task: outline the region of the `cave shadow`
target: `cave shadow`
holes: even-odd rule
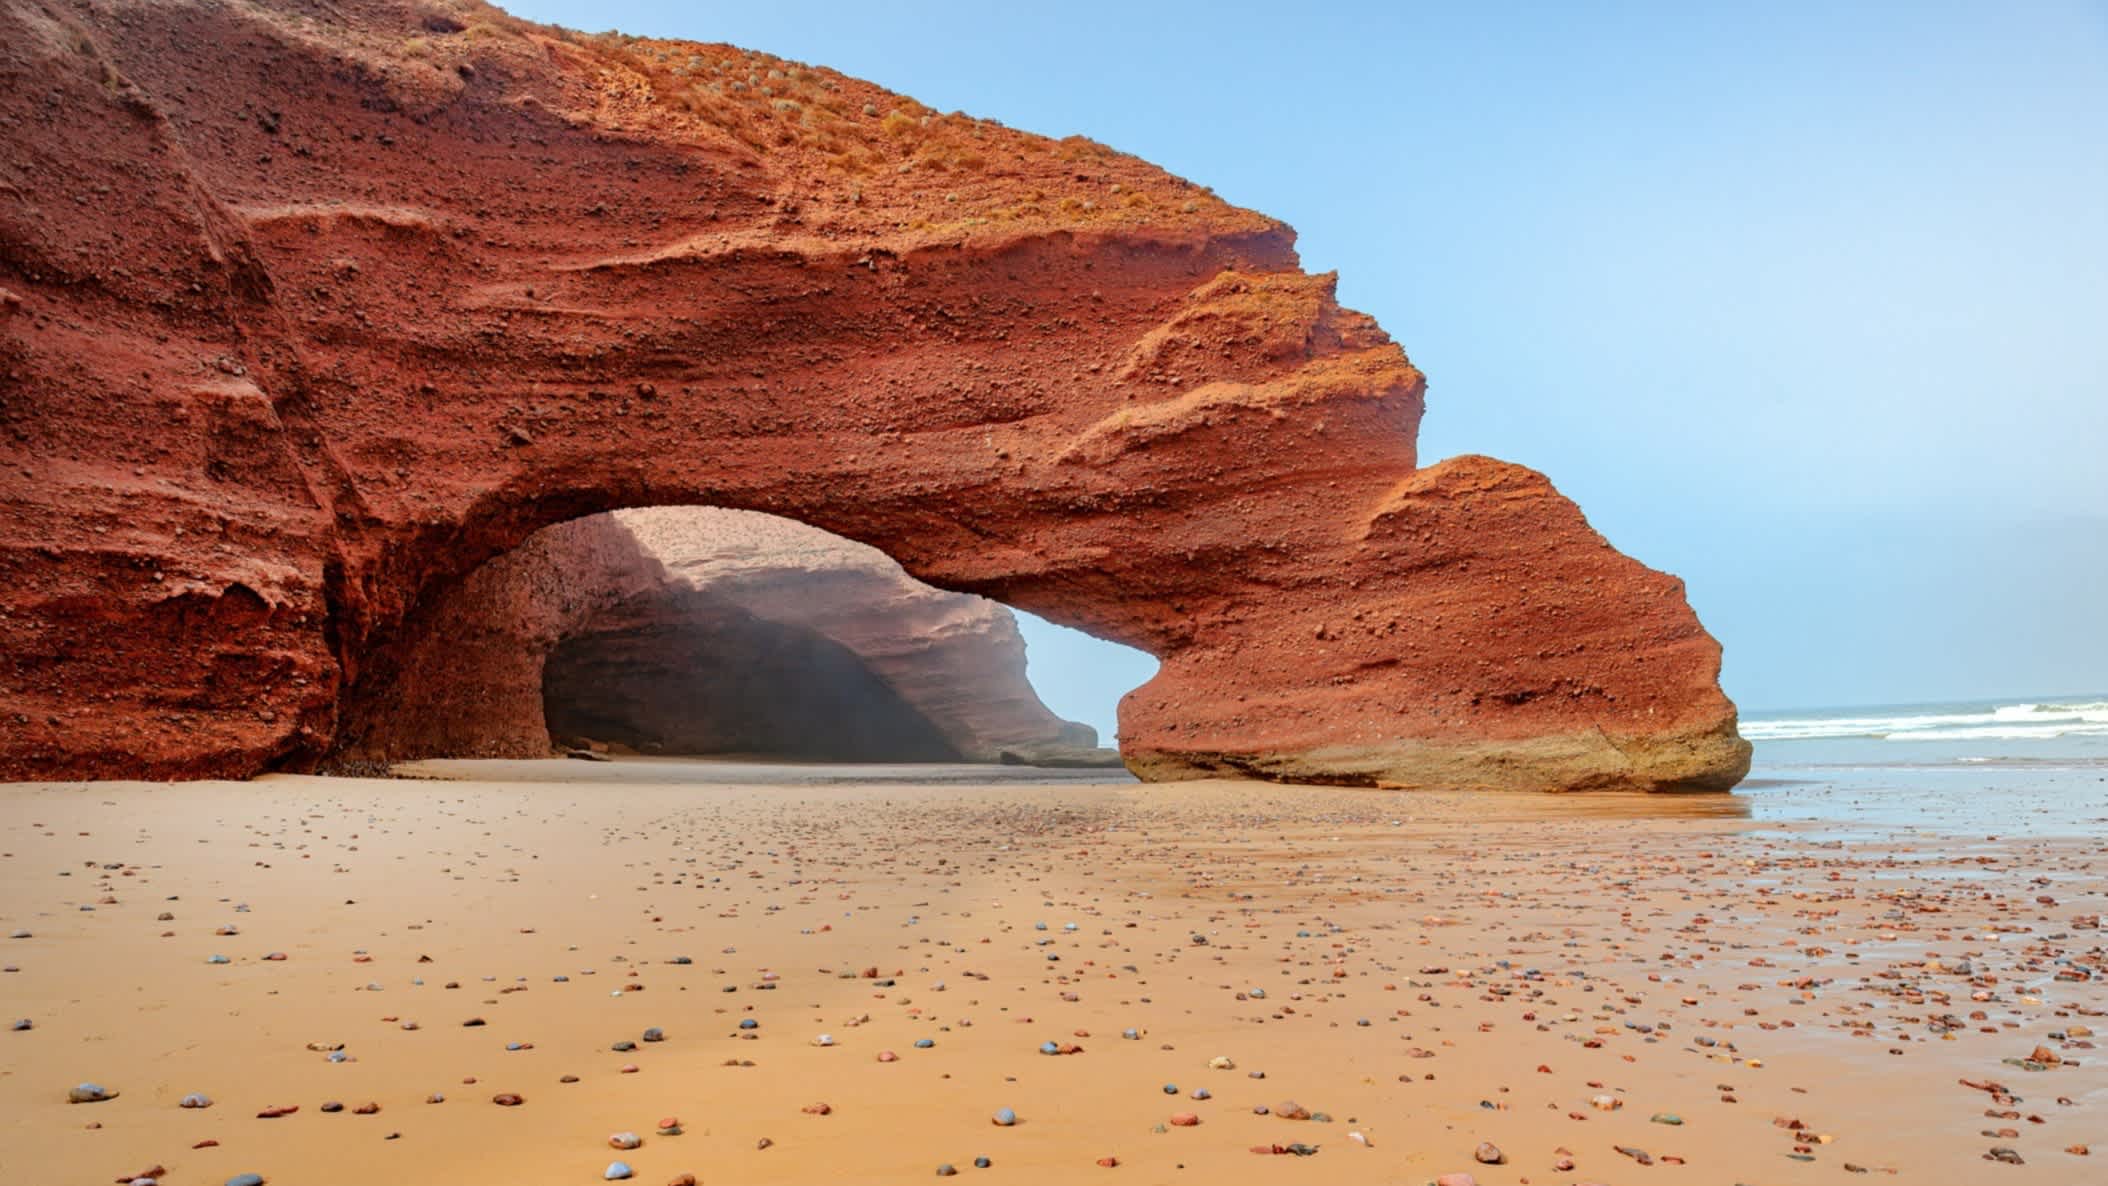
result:
[[[957,762],[965,759],[935,724],[911,704],[852,649],[816,629],[767,620],[724,598],[690,589],[671,592],[658,607],[617,607],[606,616],[633,624],[588,629],[560,640],[544,660],[542,691],[547,730],[557,745],[589,750],[617,746],[641,754],[837,762]]]

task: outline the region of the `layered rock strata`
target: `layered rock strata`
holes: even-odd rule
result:
[[[1719,654],[1674,580],[1616,553],[1540,475],[1481,457],[1417,464],[1425,380],[1372,319],[1338,306],[1331,278],[1300,271],[1289,228],[1101,144],[1026,135],[820,69],[731,47],[565,34],[461,0],[0,0],[0,775],[172,777],[309,766],[331,754],[366,674],[397,668],[414,624],[480,565],[552,523],[625,506],[707,505],[772,512],[878,547],[931,585],[984,595],[1155,653],[1162,670],[1122,704],[1121,752],[1145,778],[1216,772],[1387,785],[1671,789],[1731,786],[1749,759],[1717,680]]]

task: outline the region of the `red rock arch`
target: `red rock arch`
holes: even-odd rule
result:
[[[1102,145],[1027,136],[816,69],[721,46],[584,38],[529,26],[479,4],[358,1],[308,13],[194,1],[9,0],[0,11],[0,102],[9,173],[0,189],[0,370],[8,382],[0,487],[7,774],[243,774],[327,752],[343,687],[420,602],[546,523],[619,507],[692,503],[770,511],[879,547],[933,585],[980,593],[1154,653],[1164,668],[1122,704],[1123,753],[1145,778],[1227,772],[1364,784],[1662,788],[1730,786],[1749,760],[1717,682],[1718,654],[1671,579],[1615,553],[1539,475],[1481,457],[1416,466],[1424,378],[1372,320],[1337,305],[1331,279],[1298,270],[1289,229]]]

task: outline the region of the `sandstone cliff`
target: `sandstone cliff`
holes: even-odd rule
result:
[[[344,759],[382,760],[440,756],[543,757],[556,741],[583,736],[656,752],[762,754],[832,760],[1096,763],[1105,760],[1093,729],[1049,713],[1027,681],[1025,645],[1011,614],[996,602],[923,586],[876,549],[766,514],[699,508],[651,508],[592,516],[551,526],[474,572],[413,623],[388,670],[370,672],[346,708],[336,745]]]
[[[874,545],[935,586],[987,595],[1157,654],[1163,669],[1122,704],[1122,753],[1147,778],[1218,771],[1360,783],[1659,789],[1732,785],[1749,759],[1717,680],[1719,654],[1672,579],[1615,553],[1539,475],[1483,458],[1416,464],[1425,380],[1374,321],[1337,305],[1331,278],[1299,271],[1289,228],[1099,144],[1026,135],[809,66],[725,46],[584,37],[529,25],[466,0],[0,0],[0,773],[16,776],[245,774],[327,756],[367,674],[398,668],[414,623],[480,565],[552,523],[624,506],[705,505],[769,511]]]

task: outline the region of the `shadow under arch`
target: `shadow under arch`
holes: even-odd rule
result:
[[[593,629],[563,638],[545,655],[541,693],[548,732],[556,745],[591,749],[595,741],[646,754],[763,757],[826,762],[959,762],[967,758],[941,729],[848,646],[810,627],[770,621],[724,598],[689,589],[676,595],[679,604],[652,621]]]

